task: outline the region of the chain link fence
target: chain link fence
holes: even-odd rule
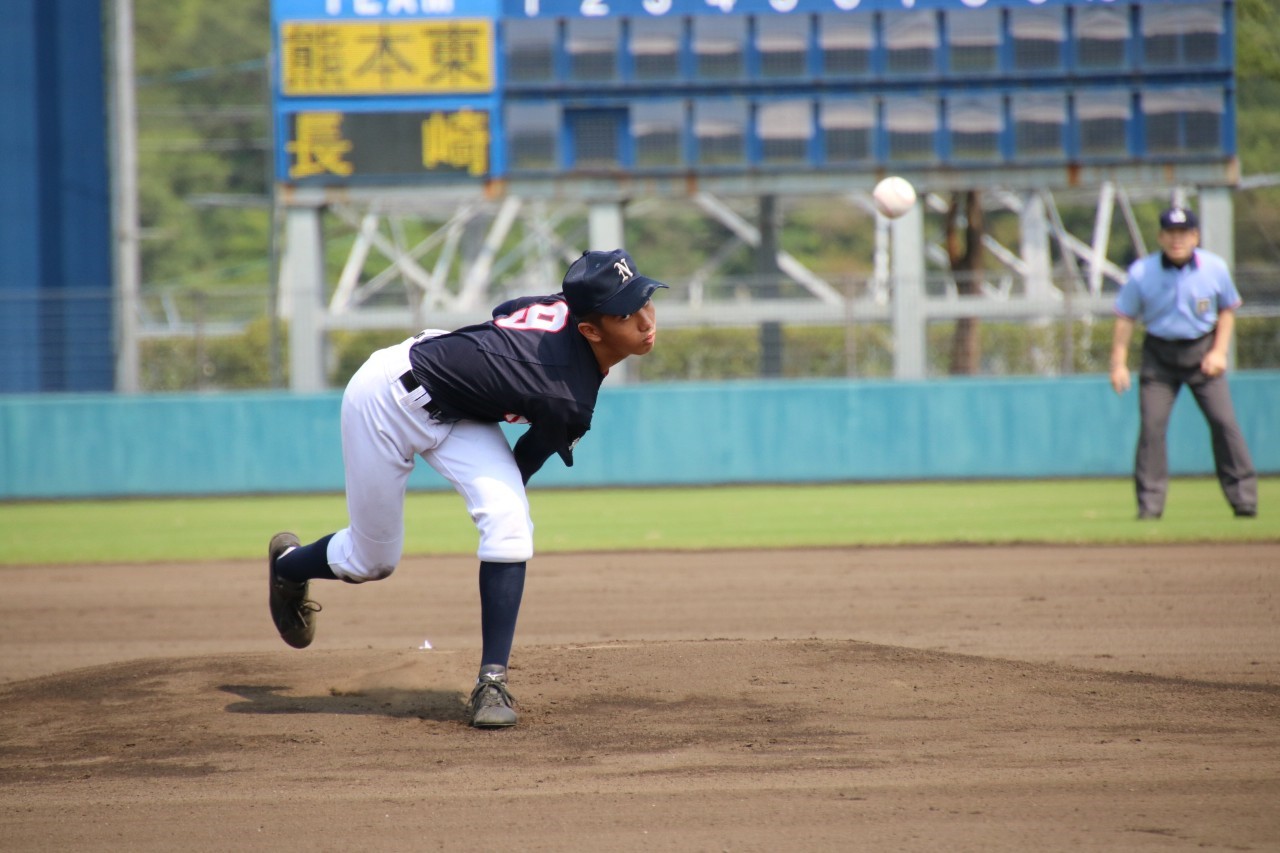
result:
[[[695,294],[687,284],[674,283],[659,304],[660,344],[650,356],[629,362],[629,382],[705,381],[770,376],[786,378],[891,378],[894,374],[894,332],[889,292],[882,282],[859,278],[831,283],[843,295],[844,306],[819,303],[792,282],[738,279],[701,285]],[[268,389],[288,387],[288,324],[270,311],[272,287],[171,288],[142,294],[139,311],[139,388],[144,392]],[[925,290],[931,305],[950,304],[949,319],[930,319],[925,328],[926,374],[934,379],[957,373],[955,352],[962,334],[976,350],[976,376],[1043,376],[1102,373],[1108,370],[1112,322],[1110,294],[1095,300],[1061,298],[1030,317],[1016,307],[1020,295],[993,281],[973,304],[981,316],[968,319],[957,305],[953,276],[931,276]],[[70,289],[36,296],[8,293],[0,296],[0,390],[11,392],[112,390],[115,383],[112,329],[116,306],[111,293]],[[1237,270],[1237,283],[1246,301],[1237,318],[1236,369],[1280,369],[1280,268]],[[341,387],[371,351],[418,331],[406,298],[403,326],[327,332],[325,375],[331,387]]]

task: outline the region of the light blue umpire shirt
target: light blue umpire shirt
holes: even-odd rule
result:
[[[1169,264],[1162,253],[1156,253],[1137,260],[1128,268],[1128,277],[1115,300],[1115,310],[1120,316],[1143,322],[1149,335],[1168,340],[1194,340],[1213,331],[1217,323],[1219,311],[1233,309],[1243,303],[1223,258],[1197,248],[1190,259],[1181,269]]]

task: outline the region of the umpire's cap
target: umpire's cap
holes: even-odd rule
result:
[[[1198,229],[1198,218],[1193,211],[1177,206],[1173,206],[1161,213],[1159,218],[1160,230],[1183,229]]]
[[[629,315],[642,308],[658,288],[667,288],[665,284],[638,274],[634,262],[628,253],[620,248],[610,251],[587,251],[570,266],[563,280],[563,292],[572,314],[580,318],[596,312],[618,316]]]

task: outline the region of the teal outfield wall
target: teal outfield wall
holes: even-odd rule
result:
[[[648,385],[604,389],[592,431],[579,444],[574,470],[552,458],[534,480],[534,486],[596,486],[983,478],[1037,478],[1129,475],[1137,430],[1136,390],[1117,398],[1102,376],[1053,379],[952,380],[924,382],[786,381]],[[343,478],[338,429],[340,394],[296,395],[263,392],[173,396],[58,395],[0,396],[0,499],[341,491]],[[1280,412],[1280,371],[1234,373],[1231,380],[1237,413],[1260,472],[1280,473],[1280,447],[1275,428]],[[1212,473],[1209,433],[1188,392],[1179,398],[1170,430],[1170,463],[1175,474]],[[410,482],[417,489],[448,488],[424,463]]]

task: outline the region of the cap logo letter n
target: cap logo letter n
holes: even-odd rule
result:
[[[627,264],[626,260],[622,260],[615,262],[614,266],[620,275],[624,283],[630,279],[634,274]]]

